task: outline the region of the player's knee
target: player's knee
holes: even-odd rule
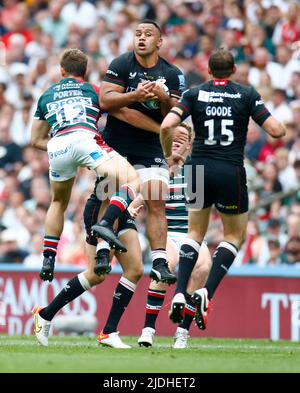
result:
[[[95,286],[102,283],[105,279],[106,276],[104,275],[99,276],[92,272],[89,272],[86,276],[86,277],[88,280],[91,287]]]
[[[147,203],[149,214],[152,214],[158,216],[165,214],[165,202],[162,200],[148,200]]]
[[[127,184],[132,188],[135,193],[141,192],[140,191],[140,179],[138,173],[135,171],[131,171],[130,175],[128,176],[128,180]]]
[[[188,238],[192,239],[199,243],[203,242],[204,234],[200,233],[198,229],[194,228],[190,228],[188,234]]]
[[[124,269],[124,276],[129,280],[132,282],[137,283],[143,275],[144,271],[142,263],[137,266],[131,266],[130,268],[126,269]]]
[[[177,261],[173,259],[168,259],[168,264],[169,270],[173,273],[175,273],[177,264],[178,261]]]

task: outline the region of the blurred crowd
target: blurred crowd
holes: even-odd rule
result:
[[[110,60],[132,48],[133,33],[137,22],[144,18],[154,19],[162,26],[163,44],[160,55],[181,68],[185,74],[188,88],[208,80],[207,67],[208,58],[214,49],[223,44],[232,51],[237,65],[235,81],[255,86],[273,115],[286,125],[288,133],[283,140],[274,140],[266,136],[256,124],[250,123],[245,153],[250,192],[251,219],[249,223],[247,240],[237,258],[236,265],[253,263],[259,266],[300,263],[300,15],[300,1],[274,0],[104,0],[96,1],[36,0],[2,0],[0,4],[0,256],[0,262],[22,263],[26,266],[40,267],[42,253],[45,215],[50,201],[47,154],[30,147],[30,130],[37,99],[44,90],[60,79],[58,60],[61,51],[67,47],[81,48],[89,57],[87,80],[100,85]],[[58,259],[61,264],[85,266],[87,262],[84,250],[85,237],[82,214],[86,199],[93,188],[94,173],[83,169],[77,178],[66,217],[65,227],[58,251]],[[214,219],[210,227],[207,240],[212,251],[222,238],[222,231],[218,214],[214,211]],[[144,214],[139,219],[141,241],[146,256],[148,247],[144,232]],[[105,114],[98,127],[105,125]]]

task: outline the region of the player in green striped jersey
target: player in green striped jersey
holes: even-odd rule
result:
[[[45,225],[44,252],[43,266],[40,275],[40,279],[52,281],[54,276],[54,268],[57,246],[63,229],[64,219],[64,213],[68,205],[78,166],[96,170],[97,176],[107,179],[109,183],[110,192],[109,193],[110,203],[100,222],[94,225],[92,229],[97,235],[105,240],[114,248],[119,251],[127,251],[123,244],[118,240],[113,231],[113,225],[117,218],[121,217],[134,197],[135,192],[139,187],[139,178],[133,167],[120,155],[104,143],[98,132],[97,123],[100,116],[100,109],[98,101],[98,89],[84,81],[88,60],[86,55],[78,49],[66,49],[63,54],[60,61],[62,80],[49,88],[39,99],[32,127],[31,136],[32,145],[37,148],[48,152],[49,164],[50,168],[49,173],[52,195],[52,200],[47,213]]]
[[[186,184],[184,174],[184,165],[179,172],[170,179],[169,186],[169,191],[166,203],[166,214],[168,226],[167,253],[168,263],[171,271],[175,272],[179,259],[179,252],[181,244],[187,235],[188,225],[188,212],[186,208],[186,203],[185,194]],[[190,295],[201,283],[205,284],[211,265],[211,257],[208,248],[203,242],[197,263],[193,271],[186,294],[187,302],[184,310],[185,314],[184,320],[176,330],[173,348],[186,348],[187,344],[189,329],[193,320],[196,310],[194,304]],[[152,280],[149,287],[147,300],[145,324],[138,342],[140,346],[152,346],[155,333],[155,326],[157,318],[163,303],[168,286],[166,284],[158,283]],[[182,156],[182,166],[190,152],[192,135],[191,127],[185,123],[180,124],[181,132],[186,131],[189,135],[189,142],[183,143],[173,142],[173,151]]]

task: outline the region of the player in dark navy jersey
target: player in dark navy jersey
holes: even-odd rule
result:
[[[160,57],[158,53],[162,43],[160,28],[154,21],[146,20],[139,23],[135,31],[134,46],[134,51],[124,54],[113,60],[109,66],[100,90],[100,105],[103,110],[108,112],[107,123],[104,132],[104,138],[107,144],[126,157],[129,162],[137,168],[142,184],[142,192],[148,208],[147,219],[147,234],[151,245],[153,265],[151,277],[160,281],[171,283],[176,281],[175,275],[170,272],[166,260],[166,246],[167,226],[164,208],[164,198],[167,191],[168,174],[159,139],[159,131],[155,129],[149,131],[145,126],[142,118],[138,127],[118,119],[118,111],[125,107],[136,110],[156,123],[160,124],[165,116],[176,102],[184,89],[184,76],[180,70]]]
[[[235,71],[235,67],[233,57],[230,52],[224,49],[219,49],[211,55],[209,62],[209,72],[212,76],[212,80],[197,87],[186,91],[178,103],[165,118],[161,127],[161,140],[166,160],[170,166],[176,164],[180,158],[172,153],[173,129],[188,116],[192,116],[195,133],[191,160],[192,170],[191,181],[188,185],[189,203],[189,227],[188,236],[180,251],[180,259],[177,285],[171,307],[170,316],[171,320],[176,323],[182,321],[182,311],[186,303],[184,295],[189,277],[197,260],[200,247],[208,227],[210,211],[213,203],[221,215],[224,228],[224,238],[217,248],[213,258],[213,265],[205,287],[195,291],[194,296],[197,306],[196,322],[201,329],[205,328],[206,315],[210,306],[210,302],[218,286],[232,264],[244,240],[248,218],[248,197],[245,170],[243,164],[243,153],[246,140],[248,124],[250,117],[270,135],[275,138],[279,138],[285,135],[285,128],[267,110],[260,96],[253,87],[248,87],[232,82],[229,78]],[[201,186],[201,173],[198,169],[204,167],[204,190]]]

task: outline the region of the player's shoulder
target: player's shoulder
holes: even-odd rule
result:
[[[137,62],[133,51],[129,51],[122,54],[116,58],[115,57],[114,61],[119,63],[124,66],[125,66],[129,63],[135,63]]]
[[[55,92],[60,91],[61,89],[61,81],[56,83],[55,83],[48,87],[41,95],[39,99],[40,103],[42,100],[46,100],[53,96]]]
[[[181,69],[177,66],[169,62],[165,59],[161,57],[159,57],[159,64],[171,72],[173,72],[177,74],[182,74],[182,73]]]
[[[238,91],[244,92],[245,93],[252,94],[254,90],[255,90],[253,86],[249,85],[240,84],[240,83],[234,81],[230,81],[231,86],[232,86]]]

